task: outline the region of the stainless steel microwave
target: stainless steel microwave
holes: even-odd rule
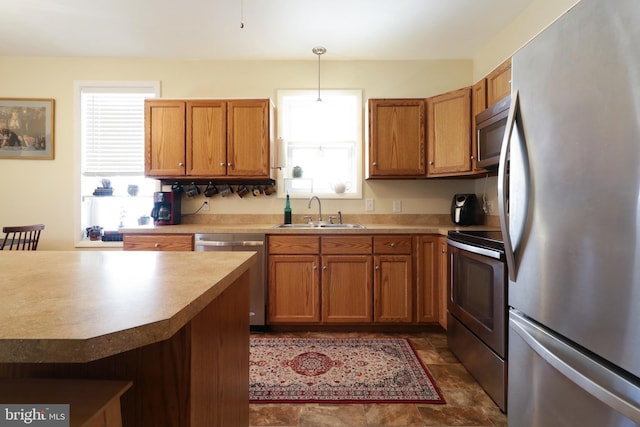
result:
[[[477,143],[477,166],[481,168],[490,169],[497,168],[499,163],[501,147],[505,132],[511,100],[511,96],[507,96],[474,117],[476,121]]]

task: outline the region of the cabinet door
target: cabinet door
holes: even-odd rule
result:
[[[123,250],[162,251],[193,251],[194,247],[194,236],[191,234],[186,235],[170,234],[166,235],[154,234],[125,234],[123,238]]]
[[[424,235],[422,236],[417,236],[416,265],[417,291],[417,322],[422,323],[432,323],[439,322],[440,318],[440,304],[441,306],[439,287],[439,252],[440,248],[438,238],[436,235],[430,236]]]
[[[324,255],[322,259],[322,321],[328,323],[359,323],[372,321],[372,255]]]
[[[469,87],[433,97],[427,100],[428,147],[427,158],[427,176],[446,176],[468,174],[471,170],[471,88]]]
[[[424,177],[426,171],[425,166],[426,133],[425,120],[425,99],[369,99],[369,129],[368,174],[369,178],[396,177]]]
[[[412,287],[412,264],[410,255],[376,255],[374,258],[374,322],[383,322],[408,323],[412,321],[412,302],[413,298]]]
[[[512,69],[511,62],[511,57],[486,76],[487,82],[487,105],[490,106],[506,96],[511,94],[511,73]]]
[[[241,177],[259,177],[268,178],[270,174],[270,147],[271,143],[270,122],[270,100],[230,100],[228,104],[228,124],[227,175]]]
[[[316,323],[320,321],[320,289],[319,256],[313,255],[272,255],[268,257],[269,261],[268,298],[268,317],[270,323]]]
[[[212,100],[188,101],[186,106],[187,122],[186,145],[187,167],[187,175],[194,176],[226,176],[227,164],[227,119],[227,101]]]
[[[475,116],[487,108],[487,98],[486,79],[483,78],[472,87],[471,110],[471,137],[472,141],[471,145],[472,161],[472,168],[474,172],[483,173],[487,171],[477,167],[477,157],[478,153],[477,140],[476,123]]]
[[[156,177],[171,177],[184,176],[186,171],[185,156],[186,129],[185,122],[185,101],[157,100],[145,100],[145,175]]]
[[[449,297],[449,257],[445,237],[440,237],[438,243],[440,248],[439,255],[439,286],[440,301],[439,314],[439,323],[446,331],[447,327],[447,305]]]

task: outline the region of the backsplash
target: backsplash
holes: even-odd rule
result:
[[[396,225],[405,225],[410,226],[414,225],[427,226],[446,226],[453,225],[449,214],[352,214],[348,213],[343,215],[343,223],[350,223]],[[276,225],[283,223],[283,218],[282,214],[213,214],[209,215],[194,215],[182,217],[182,224],[229,225],[266,224]],[[485,225],[499,227],[499,217],[491,215],[485,217]],[[293,214],[293,223],[302,223],[306,222],[304,215]]]

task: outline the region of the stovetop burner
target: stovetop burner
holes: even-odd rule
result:
[[[498,250],[504,252],[504,243],[501,231],[499,230],[450,230],[448,236],[451,240],[474,245]]]

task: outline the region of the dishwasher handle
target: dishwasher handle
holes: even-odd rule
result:
[[[230,241],[208,240],[197,240],[195,244],[196,246],[211,247],[259,247],[264,246],[264,241],[245,241],[241,240],[235,241]]]

